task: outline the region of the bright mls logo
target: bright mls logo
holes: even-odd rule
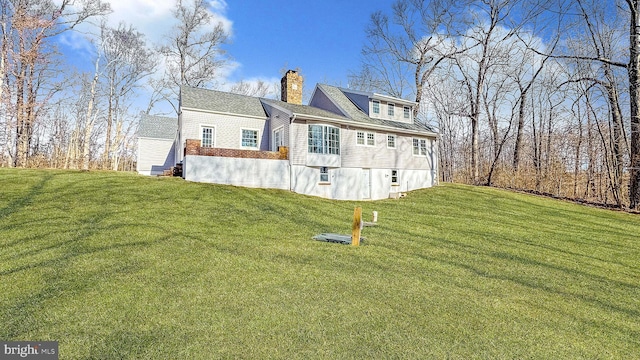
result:
[[[0,341],[0,360],[23,359],[50,360],[58,360],[58,341],[14,341],[10,342],[4,341]]]

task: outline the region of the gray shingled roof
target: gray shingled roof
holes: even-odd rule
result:
[[[262,103],[283,108],[297,115],[305,115],[329,118],[339,120],[361,122],[363,126],[374,125],[413,131],[430,132],[435,132],[432,128],[419,122],[411,124],[388,120],[371,118],[358,108],[343,92],[340,88],[319,83],[317,87],[333,100],[335,104],[346,112],[346,117],[318,108],[306,105],[298,105],[275,100],[241,95],[225,92],[187,87],[181,87],[181,106],[185,108],[199,109],[218,112],[261,117],[268,117]]]
[[[361,122],[364,124],[370,124],[407,130],[435,132],[432,128],[427,125],[416,121],[412,124],[388,120],[372,118],[362,111],[346,96],[340,88],[324,84],[318,84],[318,88],[325,93],[328,97],[332,99],[337,106],[346,112],[347,117],[354,121]]]
[[[139,124],[138,133],[138,137],[174,140],[178,127],[178,122],[177,118],[162,117],[158,116],[153,116],[142,114]]]
[[[232,113],[236,114],[263,117],[267,116],[259,98],[225,92],[187,87],[185,86],[181,88],[181,106],[187,108],[199,109],[227,113]]]
[[[300,115],[306,115],[320,117],[330,118],[340,120],[349,120],[348,118],[338,115],[332,112],[327,111],[316,107],[306,105],[302,105],[294,104],[276,100],[268,99],[261,99],[265,103],[281,107],[295,114]]]

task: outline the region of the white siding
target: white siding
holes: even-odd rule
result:
[[[181,119],[181,148],[184,149],[186,139],[201,139],[201,126],[211,126],[215,127],[215,141],[214,146],[218,148],[241,149],[241,129],[255,129],[259,130],[259,142],[258,146],[260,150],[270,150],[269,138],[270,134],[269,124],[267,119],[261,119],[237,115],[217,114],[187,110],[182,110]]]
[[[347,128],[341,128],[341,141],[342,167],[349,167],[372,168],[432,170],[431,156],[417,156],[413,155],[413,137],[408,135],[396,134],[396,148],[387,148],[387,135],[394,133],[386,132],[376,132],[375,130]],[[375,146],[364,146],[356,144],[356,135],[358,131],[369,132],[375,133]],[[418,137],[422,139],[427,139],[427,144],[431,139],[422,137]]]
[[[258,188],[272,188],[276,189],[289,190],[290,186],[290,178],[289,165],[288,161],[284,160],[249,159],[206,156],[199,156],[187,155],[184,160],[183,177],[189,181],[213,183]]]
[[[291,164],[294,165],[304,165],[306,162],[306,157],[308,150],[308,129],[306,123],[295,122],[291,124],[290,131],[290,148],[289,152]]]
[[[369,110],[370,116],[374,118],[390,120],[405,123],[413,124],[413,114],[411,109],[410,113],[410,117],[407,119],[404,118],[404,108],[405,104],[401,102],[396,102],[377,99],[371,99],[369,102]],[[373,100],[379,101],[380,105],[380,113],[378,114],[373,113]],[[389,104],[394,104],[394,116],[389,116],[388,114]]]
[[[290,135],[289,133],[290,119],[288,114],[282,111],[272,107],[271,114],[270,122],[269,143],[271,147],[273,132],[275,129],[282,128],[283,130],[283,146],[289,146],[289,139]],[[276,152],[276,149],[269,149]]]
[[[140,174],[149,175],[161,175],[165,169],[170,169],[174,164],[174,140],[142,138],[138,138],[138,151],[137,170]]]
[[[331,161],[325,164],[318,162],[318,156],[309,156],[307,147],[308,125],[300,120],[291,124],[291,139],[290,156],[292,165],[323,166],[354,168],[375,168],[429,170],[436,168],[432,163],[436,157],[431,151],[436,149],[435,140],[430,138],[413,136],[389,132],[378,132],[374,130],[342,126],[340,130],[340,159],[326,159]],[[364,146],[356,144],[356,135],[358,131],[375,134],[375,146]],[[413,155],[413,138],[426,139],[428,155]],[[396,135],[396,148],[387,148],[387,136],[390,134]],[[316,124],[320,122],[308,122]],[[435,145],[430,146],[431,142]]]

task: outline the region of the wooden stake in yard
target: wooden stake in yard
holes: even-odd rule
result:
[[[356,207],[354,211],[354,214],[352,228],[352,243],[351,241],[352,246],[359,246],[362,226],[362,207]]]

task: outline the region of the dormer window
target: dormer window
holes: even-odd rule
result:
[[[389,105],[388,103],[388,116],[392,118],[396,115],[394,115],[395,109],[395,105],[390,103]]]
[[[372,103],[372,112],[375,114],[380,114],[380,102],[376,100],[373,100]]]
[[[408,106],[404,106],[404,118],[406,119],[410,119],[410,107]]]

